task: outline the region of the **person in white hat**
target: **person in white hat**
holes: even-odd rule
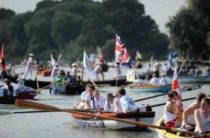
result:
[[[26,76],[29,76],[28,79],[31,79],[34,66],[34,63],[33,58],[34,54],[32,52],[31,54],[30,52],[29,57],[27,61],[25,72],[23,75],[23,79],[26,79]]]
[[[77,75],[77,64],[75,63],[74,62],[71,66],[71,75],[76,81]]]

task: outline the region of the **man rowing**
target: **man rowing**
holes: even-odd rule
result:
[[[205,98],[206,95],[203,93],[199,93],[198,95],[197,93],[196,101],[189,105],[183,113],[183,120],[181,128],[184,129],[191,131],[194,131],[195,127],[194,111],[197,109],[199,109],[201,104],[202,99]]]

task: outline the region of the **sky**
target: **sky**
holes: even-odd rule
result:
[[[159,26],[160,31],[166,33],[167,33],[167,29],[165,28],[165,24],[169,21],[169,17],[174,16],[179,9],[184,6],[186,6],[186,1],[188,0],[138,0],[145,5],[145,10],[146,14],[151,16],[156,22]],[[40,0],[0,0],[0,8],[6,8],[11,9],[17,13],[22,13],[28,11],[33,11],[35,8],[37,2],[42,1]]]

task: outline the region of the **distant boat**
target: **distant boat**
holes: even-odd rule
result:
[[[138,85],[130,86],[129,90],[133,92],[169,92],[171,89],[171,84],[163,86],[162,85],[158,85],[144,84],[138,84],[140,85],[136,84]]]

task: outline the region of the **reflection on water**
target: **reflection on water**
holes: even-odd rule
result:
[[[30,137],[37,138],[45,138],[50,137],[55,138],[59,137],[66,138],[72,138],[70,137],[79,138],[100,138],[98,137],[105,138],[131,138],[135,137],[140,138],[157,138],[157,133],[153,130],[136,132],[118,131],[98,129],[90,129],[77,127],[74,123],[73,119],[70,114],[66,113],[56,112],[50,113],[52,112],[45,112],[43,113],[30,113],[14,114],[0,115],[0,133],[1,137],[6,138],[32,138]],[[73,106],[79,100],[79,95],[75,96],[53,95],[49,94],[48,90],[44,90],[41,94],[37,96],[35,102],[39,102],[51,105],[54,105],[63,108],[69,108]],[[152,105],[164,102],[167,100],[167,96],[163,96],[143,101],[137,103],[137,105],[143,104],[143,103]],[[150,96],[155,95],[161,93],[145,93],[129,92],[128,90],[128,94],[135,99],[139,99]],[[13,105],[0,105],[0,109],[11,111],[21,110]],[[156,114],[155,121],[162,116],[163,106],[155,107]],[[189,92],[183,92],[183,98],[187,98],[192,97],[196,95],[197,91],[193,91]],[[99,88],[103,90],[102,94],[104,97],[109,91],[114,91],[117,89],[114,87],[106,88]],[[210,85],[205,85],[200,91],[209,92],[207,91],[210,87]],[[193,101],[188,101],[184,103],[185,107]],[[26,109],[21,109],[22,111]]]

